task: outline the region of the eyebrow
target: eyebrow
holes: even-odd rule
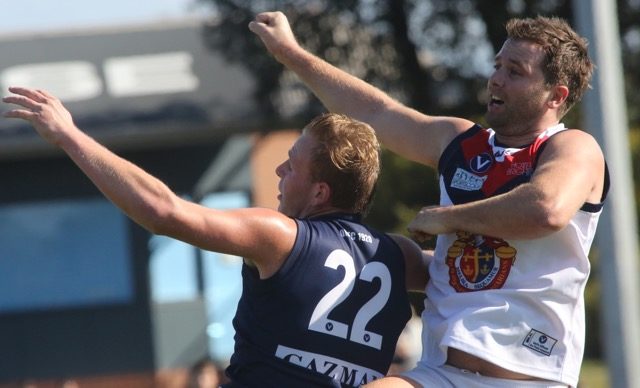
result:
[[[289,159],[290,159],[296,155],[298,154],[297,149],[295,145],[295,144],[289,149],[288,154]]]
[[[522,61],[514,59],[509,58],[508,61],[512,63],[519,64],[519,66],[522,62]],[[497,61],[501,59],[503,57],[499,54],[498,54],[494,56],[494,61]]]
[[[525,66],[524,62],[519,60],[509,58],[507,61],[508,62],[524,70],[529,68],[527,67],[529,66]],[[494,62],[495,62],[499,61],[502,57],[500,55],[496,55],[494,58]]]

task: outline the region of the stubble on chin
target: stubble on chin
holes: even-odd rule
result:
[[[490,128],[494,130],[494,131],[499,130],[505,127],[507,120],[503,117],[487,112],[485,115],[485,120]]]

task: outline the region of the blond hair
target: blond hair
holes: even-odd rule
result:
[[[380,145],[373,129],[367,124],[340,114],[326,113],[315,118],[303,129],[317,140],[318,144],[312,152],[311,158],[312,162],[311,175],[314,180],[327,183],[331,189],[331,204],[335,207],[356,213],[365,214],[372,199],[380,168]]]

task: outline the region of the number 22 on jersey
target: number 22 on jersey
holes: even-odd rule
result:
[[[314,331],[350,340],[380,350],[382,345],[382,335],[366,330],[366,326],[372,318],[380,312],[388,301],[391,290],[391,276],[387,267],[382,262],[371,262],[365,265],[358,278],[371,283],[377,277],[381,284],[379,291],[359,309],[351,325],[351,333],[348,338],[349,327],[347,323],[337,321],[328,318],[331,311],[343,302],[353,290],[356,278],[356,274],[354,260],[346,251],[338,249],[331,252],[327,258],[324,266],[336,270],[340,267],[344,267],[344,278],[321,299],[313,311],[308,328]]]

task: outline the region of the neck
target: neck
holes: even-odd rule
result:
[[[538,136],[547,130],[547,129],[559,124],[559,121],[549,122],[532,128],[525,129],[521,128],[520,129],[508,128],[510,129],[502,128],[493,128],[496,133],[496,140],[500,143],[512,147],[516,147],[532,143]]]
[[[318,209],[313,209],[303,215],[303,218],[312,218],[330,214],[341,213],[348,213],[350,214],[354,212],[352,211],[338,208],[334,207],[330,207],[326,208]]]

